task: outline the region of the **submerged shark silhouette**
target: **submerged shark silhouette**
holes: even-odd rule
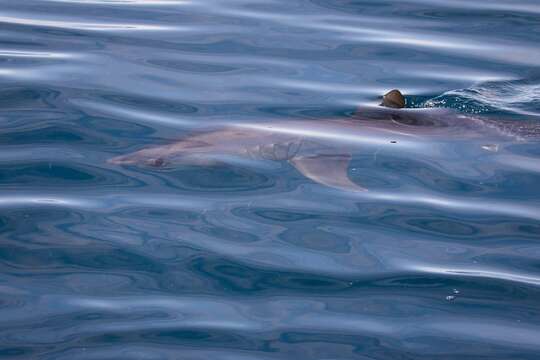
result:
[[[350,118],[341,118],[330,120],[301,120],[230,125],[190,136],[171,144],[146,148],[127,155],[111,158],[108,163],[120,165],[139,165],[164,168],[181,164],[207,166],[237,162],[239,158],[261,161],[287,161],[306,177],[319,184],[338,189],[357,192],[367,190],[351,180],[348,175],[349,162],[355,150],[369,148],[378,149],[385,148],[423,155],[433,149],[433,144],[463,140],[470,143],[475,138],[481,151],[500,151],[499,143],[523,141],[531,137],[540,137],[540,124],[514,121],[499,121],[467,116],[445,109],[397,109],[377,108],[360,111]]]

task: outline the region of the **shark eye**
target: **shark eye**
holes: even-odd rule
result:
[[[151,159],[148,161],[148,165],[154,167],[162,167],[165,163],[165,162],[163,158],[157,158],[155,159]]]

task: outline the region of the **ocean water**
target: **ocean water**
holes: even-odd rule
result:
[[[540,140],[540,3],[535,0],[292,0],[1,0],[0,15],[0,359],[363,359],[540,359]],[[328,160],[317,171],[327,182],[304,176],[288,159],[248,159],[205,164],[174,162],[162,167],[145,163],[113,164],[109,159],[232,125],[305,124],[305,138],[314,138],[312,129],[328,121],[353,121],[353,114],[376,114],[381,95],[394,87],[405,92],[408,107],[441,109],[395,110],[399,113],[422,114],[451,122],[446,128],[398,124],[384,119],[374,123],[372,132],[363,132],[361,122],[332,139],[351,160],[341,172]],[[398,125],[405,142],[389,143],[382,126]],[[345,175],[364,192],[325,185]],[[270,136],[259,136],[261,146],[274,146]],[[230,145],[237,150],[246,145],[240,140]],[[315,140],[325,147],[329,136]],[[224,141],[226,136],[218,132],[215,142]],[[468,128],[468,123],[491,125]]]

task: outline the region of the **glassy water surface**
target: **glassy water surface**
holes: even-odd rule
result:
[[[229,0],[2,0],[0,10],[0,357],[12,359],[411,359],[537,359],[540,352],[540,6],[536,0],[453,1],[447,0]],[[115,163],[112,158],[186,139],[196,148],[218,144],[212,154],[188,150],[190,162],[178,154],[140,157],[133,163]],[[409,107],[447,108],[443,110],[401,110],[391,113],[376,110],[381,94],[396,87],[406,93]],[[230,140],[228,132],[194,135],[231,127],[253,137]],[[312,161],[297,161],[303,150]]]

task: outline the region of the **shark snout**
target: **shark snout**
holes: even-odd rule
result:
[[[165,160],[163,152],[161,147],[156,148],[152,148],[144,149],[125,155],[117,156],[112,158],[107,161],[109,164],[118,165],[134,165],[156,167],[161,167],[165,164]]]
[[[166,162],[163,157],[155,156],[141,156],[137,153],[123,156],[118,156],[107,160],[107,163],[115,165],[139,165],[153,167],[161,167],[165,166]]]

